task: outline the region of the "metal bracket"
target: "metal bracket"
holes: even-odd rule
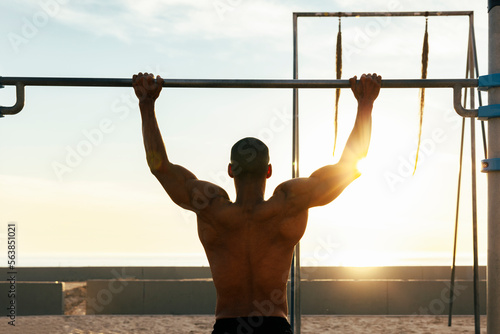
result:
[[[17,82],[15,86],[16,86],[16,102],[14,106],[10,107],[8,107],[0,106],[0,117],[2,117],[5,115],[13,115],[18,113],[23,109],[25,101],[25,85],[22,83]]]
[[[485,159],[481,161],[482,163],[482,172],[486,173],[494,171],[500,171],[500,158],[492,158],[490,159]]]
[[[482,106],[477,109],[466,109],[462,107],[461,100],[462,95],[461,91],[463,87],[459,84],[457,84],[453,87],[454,91],[454,107],[456,111],[460,116],[465,117],[477,117],[481,120],[486,120],[490,118],[495,118],[500,117],[500,104],[496,104],[492,105]],[[500,87],[500,73],[493,74],[480,76],[478,80],[478,90],[485,91],[493,87]]]
[[[493,73],[495,74],[484,75],[479,77],[478,82],[478,90],[483,91],[487,91],[489,88],[494,87],[500,87],[500,73]]]
[[[477,117],[478,115],[478,109],[465,109],[462,105],[462,92],[463,86],[459,84],[455,84],[453,87],[453,98],[454,108],[455,110],[460,116],[465,117]]]

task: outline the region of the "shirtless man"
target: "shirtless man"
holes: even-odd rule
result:
[[[225,190],[214,184],[200,180],[188,170],[169,161],[155,116],[154,106],[162,88],[163,79],[147,73],[133,76],[133,86],[137,95],[142,119],[142,128],[147,161],[151,171],[174,202],[182,208],[196,212],[198,235],[207,255],[217,293],[216,320],[212,334],[269,333],[275,334],[292,333],[287,317],[286,286],[294,248],[305,232],[309,208],[329,204],[354,180],[360,175],[356,168],[357,162],[367,154],[371,133],[371,116],[373,104],[379,93],[382,78],[374,74],[350,79],[351,88],[358,102],[357,118],[340,160],[337,164],[322,167],[306,178],[297,178],[281,183],[268,200],[263,199],[266,181],[272,173],[267,146],[256,138],[243,138],[232,147],[228,173],[234,180],[236,191],[236,200],[232,202]]]

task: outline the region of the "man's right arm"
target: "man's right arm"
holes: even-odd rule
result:
[[[159,129],[154,110],[155,102],[161,91],[163,81],[159,76],[155,82],[153,76],[147,74],[134,76],[133,83],[136,94],[139,99],[139,104],[142,121],[142,128],[143,138],[147,161],[149,167],[152,173],[159,181],[174,203],[186,209],[198,212],[208,207],[212,199],[221,197],[228,198],[227,193],[221,188],[208,182],[198,180],[194,174],[185,168],[181,166],[173,164],[169,161],[163,140]]]

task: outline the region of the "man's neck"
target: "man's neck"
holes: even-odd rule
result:
[[[264,197],[265,187],[266,180],[254,179],[235,179],[236,195],[237,195],[236,199],[235,204],[242,205],[246,207],[251,207],[264,201]]]

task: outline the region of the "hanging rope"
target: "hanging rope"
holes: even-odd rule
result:
[[[341,19],[339,16],[339,25],[337,37],[336,52],[336,79],[341,79],[342,73],[342,46],[341,23]],[[338,123],[338,107],[341,89],[336,89],[335,100],[334,126],[334,135],[333,156],[335,153],[337,139]]]
[[[427,79],[428,55],[429,51],[428,36],[428,17],[426,17],[425,30],[423,43],[422,58],[422,68],[421,79]],[[419,132],[417,148],[415,164],[413,174],[415,173],[417,166],[419,154],[419,147],[420,149],[422,131],[423,115],[425,99],[425,88],[420,88],[420,117]]]

